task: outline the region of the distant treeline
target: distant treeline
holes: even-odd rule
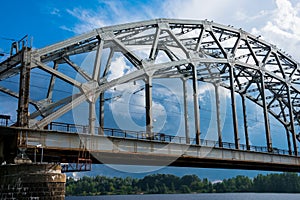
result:
[[[164,194],[187,193],[213,193],[236,192],[261,192],[284,193],[300,193],[300,177],[295,173],[283,173],[279,174],[259,175],[252,179],[245,176],[237,176],[233,178],[227,179],[217,183],[213,183],[207,179],[201,179],[195,175],[187,175],[180,177],[168,174],[157,174],[145,176],[146,177],[140,179],[128,177],[126,178],[120,178],[116,177],[112,178],[103,176],[89,177],[86,176],[78,180],[75,180],[71,178],[68,179],[66,185],[66,195],[76,196],[95,195],[105,195],[128,194]]]

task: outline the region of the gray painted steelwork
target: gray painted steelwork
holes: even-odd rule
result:
[[[167,165],[178,166],[222,168],[261,170],[300,172],[300,158],[295,156],[289,156],[287,152],[270,153],[266,147],[264,153],[257,150],[247,150],[245,145],[243,150],[239,150],[235,149],[235,144],[228,146],[222,145],[223,147],[218,146],[218,142],[210,141],[201,141],[201,145],[191,144],[186,144],[184,139],[180,142],[175,137],[169,141],[146,137],[141,133],[127,132],[119,130],[108,129],[104,131],[104,135],[78,134],[64,132],[43,130],[36,130],[15,128],[15,130],[20,130],[27,135],[27,141],[28,155],[39,145],[44,149],[44,160],[50,161],[54,159],[50,156],[60,156],[66,159],[78,154],[78,152],[82,151],[81,147],[82,143],[90,153],[94,163],[117,164],[144,165],[167,166]]]
[[[198,82],[202,81],[211,83],[229,89],[231,93],[235,148],[239,149],[240,145],[236,112],[236,93],[241,95],[244,114],[244,123],[247,147],[249,148],[248,132],[245,100],[251,101],[263,108],[267,148],[271,153],[273,149],[269,120],[269,115],[273,115],[286,129],[290,154],[298,155],[297,135],[296,130],[299,126],[299,115],[300,111],[299,94],[300,72],[298,62],[275,46],[245,31],[205,20],[156,19],[152,20],[118,25],[100,28],[92,31],[40,49],[33,49],[24,47],[0,64],[0,82],[20,73],[20,88],[18,94],[4,87],[0,87],[0,91],[19,98],[18,115],[18,126],[36,129],[42,129],[74,108],[86,101],[89,105],[89,131],[91,135],[96,134],[96,118],[99,113],[100,128],[104,126],[103,94],[109,89],[122,84],[137,81],[145,81],[146,87],[146,122],[147,132],[151,134],[153,130],[152,97],[152,80],[162,78],[175,78],[193,81],[193,94],[183,93],[186,98],[193,95],[194,103],[194,115],[195,133],[191,133],[191,129],[186,127],[186,136],[196,137],[196,144],[200,145],[201,134],[198,92]],[[34,100],[29,98],[30,88],[30,72],[37,68],[52,76],[44,99]],[[123,54],[135,69],[123,76],[110,80],[108,78],[112,60],[115,53]],[[93,51],[97,53],[92,67],[92,74],[85,72],[72,58],[76,55]],[[66,97],[53,96],[53,90],[58,83],[58,79],[78,89],[78,92]],[[65,73],[59,71],[61,65],[68,66],[82,76],[83,80],[77,80]],[[137,52],[139,48],[150,48],[149,54],[144,58]],[[168,61],[160,62],[158,58],[159,53],[163,53],[168,57]],[[35,105],[36,111],[28,115],[28,103]],[[103,60],[103,50],[109,50],[107,61]],[[187,108],[185,110],[185,125],[188,126]],[[95,111],[97,101],[101,104],[99,112]],[[220,130],[218,130],[220,141],[221,137]],[[292,151],[290,137],[292,138]],[[137,51],[132,51],[133,47]]]

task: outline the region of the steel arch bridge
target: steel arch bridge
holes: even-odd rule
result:
[[[205,20],[156,19],[152,20],[118,25],[101,28],[40,49],[34,49],[25,43],[13,43],[10,57],[0,64],[0,83],[18,76],[19,91],[15,91],[1,84],[0,91],[18,99],[17,127],[21,127],[41,130],[54,121],[84,102],[89,103],[89,122],[88,131],[91,135],[100,134],[104,127],[104,93],[109,89],[122,84],[141,80],[145,82],[145,96],[146,132],[153,135],[152,84],[154,79],[171,78],[182,80],[184,87],[187,81],[191,81],[193,88],[191,95],[183,86],[184,97],[185,123],[186,138],[194,137],[197,145],[201,145],[200,134],[200,117],[198,93],[198,82],[208,82],[215,85],[218,139],[219,146],[222,147],[222,132],[220,122],[220,106],[217,88],[222,87],[230,90],[235,149],[240,149],[240,135],[245,134],[246,148],[251,149],[249,143],[246,99],[262,107],[263,111],[267,151],[272,152],[273,150],[269,119],[271,114],[286,128],[287,144],[290,155],[298,155],[296,129],[299,125],[300,103],[300,70],[299,65],[295,60],[275,46],[241,29],[219,24]],[[39,99],[30,99],[32,85],[33,80],[29,78],[35,70],[42,70],[49,78],[49,85],[43,94],[38,95]],[[123,76],[112,79],[109,77],[112,69],[111,62],[115,54],[124,56],[131,64],[133,68]],[[90,65],[90,73],[81,68],[75,57],[89,52],[95,52],[95,60]],[[188,106],[186,102],[188,97],[193,95],[195,133],[191,134],[188,127]],[[244,125],[244,134],[238,131],[237,107],[236,98],[239,94],[242,102]],[[60,84],[64,84],[74,87],[76,92],[71,95],[55,95],[55,89],[60,88]],[[71,70],[80,75],[80,80],[61,69]],[[29,104],[33,105],[36,111],[28,115]],[[97,128],[96,121],[97,113],[100,120],[99,131]],[[100,112],[96,112],[96,102],[100,103]],[[109,55],[104,57],[105,52]],[[185,141],[190,144],[189,139]]]

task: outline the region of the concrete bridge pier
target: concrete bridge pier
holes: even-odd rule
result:
[[[61,173],[61,166],[57,164],[40,164],[9,164],[0,166],[0,199],[18,199],[31,200],[35,199],[42,200],[65,200],[65,191],[66,175]]]

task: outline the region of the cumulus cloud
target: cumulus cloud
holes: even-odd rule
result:
[[[74,27],[68,27],[64,25],[60,27],[62,28],[62,29],[74,32],[74,33],[79,34],[90,31],[91,30],[95,28],[98,28],[106,25],[105,21],[100,17],[98,16],[101,16],[100,13],[94,12],[96,11],[85,9],[79,8],[75,8],[71,10],[69,9],[67,9],[67,13],[68,13],[72,16],[78,19],[79,22],[74,25]]]
[[[230,15],[225,16],[227,15],[225,13],[230,11],[231,10],[233,5],[237,2],[233,0],[226,0],[221,2],[218,0],[202,1],[204,0],[187,0],[189,1],[183,0],[167,0],[164,4],[164,9],[166,13],[169,17],[180,18],[199,19],[197,20],[204,19],[215,20],[219,20],[225,17],[232,16]]]
[[[120,95],[120,98],[118,98],[109,102],[109,106],[111,110],[116,123],[120,129],[140,130],[144,130],[145,126],[143,125],[139,125],[136,120],[143,120],[145,117],[145,96],[144,91],[140,89],[143,88],[142,82],[135,85],[131,84],[133,83],[124,84],[120,87],[115,90],[111,90],[112,95],[115,96]],[[152,102],[153,122],[154,126],[152,131],[159,132],[163,128],[166,121],[167,116],[167,112],[165,106],[159,101],[153,100]]]
[[[80,7],[76,7],[72,9],[67,9],[67,13],[73,17],[78,20],[74,25],[70,26],[62,25],[61,28],[65,30],[71,31],[77,34],[80,34],[89,31],[93,29],[116,24],[125,23],[153,18],[158,16],[148,7],[143,5],[139,2],[134,2],[134,5],[132,5],[128,2],[124,1],[99,1],[99,4],[94,7],[93,9],[89,9]]]
[[[165,14],[166,12],[167,17],[174,18],[192,19],[201,20],[207,19],[208,21],[213,20],[214,22],[226,24],[235,26],[248,29],[247,28],[255,23],[256,24],[260,24],[263,17],[267,16],[271,12],[270,8],[272,8],[272,1],[270,0],[263,1],[259,0],[246,1],[224,0],[221,1],[217,0],[212,0],[208,1],[204,0],[166,0],[163,6]]]
[[[296,60],[300,61],[300,56],[295,49],[300,49],[300,26],[299,28],[300,20],[300,3],[293,5],[290,1],[286,0],[276,0],[276,7],[273,11],[269,19],[265,22],[264,26],[260,27],[256,27],[252,28],[252,34],[261,34],[265,40],[274,44],[278,47],[281,48],[289,54],[293,56]]]
[[[291,2],[287,0],[276,0],[277,9],[276,10],[274,14],[276,16],[274,19],[275,23],[282,29],[286,31],[289,31],[295,33],[299,35],[300,33],[300,29],[299,25],[300,21],[298,10],[294,8]]]
[[[120,57],[115,58],[115,60],[113,60],[111,64],[110,73],[108,77],[108,80],[112,80],[121,77],[127,73],[128,73],[133,70],[131,66],[127,65],[124,57],[122,56],[118,56]]]

